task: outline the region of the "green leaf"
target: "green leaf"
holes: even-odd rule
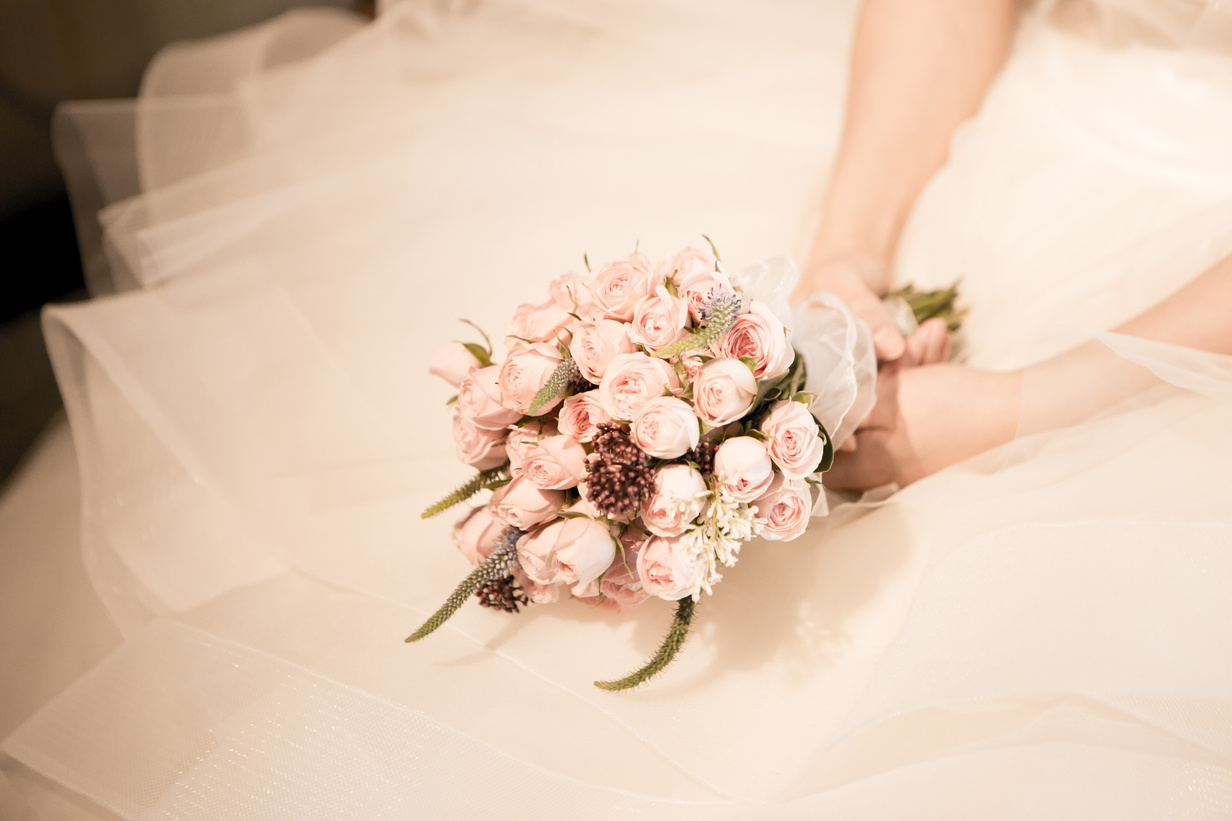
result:
[[[818,419],[819,434],[824,441],[825,445],[822,458],[816,472],[823,472],[827,471],[832,467],[835,453],[832,438]]]
[[[463,318],[458,320],[470,326],[480,333],[484,340],[487,346],[488,357],[489,363],[492,351],[492,344],[490,339],[486,333],[475,323],[470,320]]]
[[[721,258],[714,242],[707,235],[703,234],[702,236],[709,245],[716,260],[716,271],[718,271],[718,267],[717,263],[721,261]]]
[[[482,367],[487,367],[492,364],[491,351],[476,343],[471,343],[463,342],[464,347],[479,361]]]
[[[457,402],[459,397],[455,394],[448,399],[446,403],[447,407],[452,405]]]

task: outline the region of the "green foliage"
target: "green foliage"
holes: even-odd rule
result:
[[[695,610],[695,600],[691,597],[686,597],[678,602],[674,618],[667,634],[654,656],[641,668],[633,673],[619,680],[594,682],[596,687],[610,691],[619,691],[636,687],[658,674],[669,665],[683,645],[687,637]]]
[[[512,563],[516,562],[516,553],[498,548],[466,577],[455,589],[442,606],[417,630],[404,640],[408,643],[415,642],[429,635],[445,623],[483,584],[503,578],[511,573]]]
[[[947,288],[933,291],[920,291],[909,283],[893,295],[904,300],[911,309],[918,324],[932,318],[939,317],[945,320],[949,331],[953,333],[958,331],[967,312],[966,308],[958,307],[957,302],[960,279]]]
[[[427,508],[420,516],[424,519],[431,518],[467,500],[482,489],[492,489],[493,482],[498,482],[505,472],[507,464],[481,471],[440,500]]]
[[[736,320],[739,309],[739,301],[733,297],[729,300],[721,300],[717,302],[709,320],[681,339],[653,353],[655,358],[666,358],[697,349],[704,349],[716,342],[730,329]]]
[[[547,382],[537,393],[532,402],[529,409],[529,415],[534,416],[545,406],[570,387],[581,375],[575,359],[565,358],[555,369]]]

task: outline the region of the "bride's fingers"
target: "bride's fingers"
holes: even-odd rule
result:
[[[924,322],[906,341],[906,350],[900,361],[903,366],[911,367],[939,363],[948,360],[951,343],[951,339],[945,321],[937,317]]]

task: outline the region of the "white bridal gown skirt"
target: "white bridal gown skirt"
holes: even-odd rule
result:
[[[448,539],[452,516],[423,521],[418,512],[471,473],[452,454],[446,385],[425,374],[431,351],[472,334],[462,316],[499,335],[516,304],[540,300],[550,277],[639,248],[655,255],[710,235],[730,268],[807,248],[837,141],[854,8],[849,2],[405,1],[366,25],[329,11],[298,12],[246,33],[168,49],[150,67],[140,101],[73,105],[58,120],[96,300],[48,310],[44,320],[81,467],[82,556],[99,598],[126,639],[120,648],[30,718],[2,744],[6,805],[46,817],[199,818],[1224,818],[1232,814],[1232,361],[1104,334],[1108,373],[1131,373],[1142,391],[1096,418],[1043,434],[1030,370],[1021,436],[1011,445],[873,503],[842,505],[795,543],[752,543],[699,610],[693,637],[669,671],[637,691],[611,695],[590,684],[634,669],[656,646],[672,609],[659,601],[620,616],[569,601],[508,616],[470,605],[423,643],[401,643],[469,568]],[[1133,316],[1232,251],[1232,48],[1217,4],[1162,2],[1029,10],[1010,63],[912,214],[896,266],[900,280],[935,285],[963,277],[969,361],[990,369],[1025,366]]]

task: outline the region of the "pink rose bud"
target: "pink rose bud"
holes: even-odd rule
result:
[[[659,469],[655,475],[654,492],[641,513],[646,529],[657,536],[680,536],[691,525],[707,504],[707,486],[701,473],[686,464],[671,464]]]
[[[646,453],[657,458],[670,459],[676,458],[695,448],[698,444],[700,436],[700,427],[696,416],[691,406],[682,400],[668,396],[659,396],[646,403],[633,417],[630,432],[632,441]]]
[[[518,543],[518,558],[522,569],[530,579],[541,584],[564,583],[584,587],[594,582],[610,565],[616,553],[616,543],[605,526],[589,518],[578,517],[552,521],[522,537]]]
[[[599,384],[611,360],[619,354],[635,352],[636,347],[629,336],[629,325],[623,322],[607,319],[599,319],[594,321],[581,323],[575,328],[570,346],[570,352],[583,376],[592,383]]]
[[[737,359],[720,358],[710,360],[700,369],[694,382],[694,403],[698,416],[710,426],[717,427],[725,425],[742,417],[751,409],[757,394],[757,381],[748,367]]]
[[[650,597],[644,589],[636,570],[636,565],[638,550],[625,547],[623,556],[618,555],[599,581],[599,593],[605,597],[604,606],[616,612],[621,612],[625,609],[635,607]]]
[[[452,536],[457,547],[472,565],[477,565],[490,555],[506,526],[493,518],[489,510],[485,507],[471,509],[458,520],[452,531]]]
[[[765,494],[750,504],[756,516],[765,521],[760,536],[768,540],[789,541],[803,534],[809,523],[812,507],[812,496],[808,483],[801,479],[790,479],[782,474],[775,474],[775,478]]]
[[[543,585],[553,585],[558,583],[558,564],[555,557],[557,538],[557,531],[561,528],[566,520],[556,519],[543,526],[533,528],[517,541],[517,555],[521,571],[533,582]]]
[[[521,415],[515,410],[505,407],[501,402],[500,388],[498,383],[500,367],[493,365],[488,367],[475,370],[460,384],[457,405],[458,412],[469,419],[478,427],[494,430],[501,430],[520,419]]]
[[[459,387],[472,371],[480,367],[480,361],[460,342],[454,342],[438,350],[432,357],[429,364],[429,373],[443,379],[455,387]]]
[[[564,505],[564,495],[561,491],[541,489],[522,477],[517,477],[495,491],[489,502],[489,508],[493,517],[508,525],[525,530],[550,518]]]
[[[531,601],[536,604],[549,604],[558,602],[561,598],[561,586],[557,584],[544,584],[536,582],[529,578],[520,566],[515,566],[512,573],[515,579]]]
[[[602,423],[611,421],[610,415],[605,411],[600,403],[597,391],[589,391],[567,397],[562,404],[558,419],[560,432],[584,443],[592,441],[597,431],[597,426]]]
[[[505,446],[511,469],[516,474],[520,474],[523,468],[527,454],[543,438],[556,434],[556,427],[549,421],[538,419],[510,429],[506,437]]]
[[[654,351],[667,346],[683,336],[688,319],[688,312],[686,304],[678,298],[673,296],[662,286],[658,286],[653,295],[644,298],[637,303],[629,330],[629,336],[635,341]]]
[[[824,455],[825,443],[821,437],[819,425],[806,405],[797,401],[782,400],[771,405],[770,414],[761,422],[760,430],[767,436],[767,449],[771,459],[788,478],[802,479],[814,473]]]
[[[755,300],[750,303],[748,312],[738,317],[732,327],[724,336],[718,345],[718,355],[736,359],[749,356],[757,362],[752,372],[757,379],[770,379],[786,373],[794,359],[794,351],[788,341],[786,330],[782,323],[766,304]]]
[[[526,347],[508,357],[500,368],[498,381],[503,406],[527,415],[537,393],[548,381],[563,358],[553,345],[537,343]],[[538,410],[537,416],[546,413],[561,401],[559,396]]]
[[[713,276],[716,272],[716,260],[709,251],[692,247],[687,247],[656,263],[656,274],[665,279],[674,279],[677,285],[681,286],[700,277]]]
[[[673,368],[665,361],[652,358],[640,352],[619,355],[612,360],[599,387],[599,400],[603,408],[613,419],[630,420],[646,403],[670,390],[674,391],[679,388],[679,380]]]
[[[583,588],[595,582],[610,566],[617,552],[616,544],[607,527],[590,518],[567,518],[560,534],[556,556],[562,581],[576,585],[575,589]]]
[[[702,321],[701,311],[704,304],[713,292],[730,293],[734,292],[727,277],[721,273],[711,272],[711,274],[693,278],[680,288],[679,294],[686,307],[693,322],[697,323]]]
[[[493,468],[505,462],[507,457],[503,442],[504,430],[490,430],[478,427],[469,419],[461,413],[456,413],[453,420],[453,434],[458,458],[465,463],[482,470]]]
[[[506,327],[506,336],[518,338],[532,343],[541,342],[553,342],[560,338],[567,338],[567,329],[577,321],[567,310],[551,301],[541,305],[526,304],[520,305]]]
[[[558,435],[542,438],[526,452],[523,473],[526,478],[540,488],[558,490],[576,487],[585,475],[587,455],[582,445],[568,436]]]
[[[602,310],[608,318],[627,322],[632,318],[634,309],[638,301],[652,293],[661,280],[651,272],[648,261],[641,254],[633,254],[623,260],[604,265],[596,273],[589,284],[594,304]]]
[[[774,477],[773,465],[765,446],[755,438],[747,436],[739,436],[724,441],[715,451],[714,464],[714,473],[727,493],[737,502],[751,502],[766,492]]]
[[[678,538],[653,536],[647,541],[638,554],[636,568],[644,590],[651,595],[670,601],[677,601],[691,595],[701,575],[699,568],[695,568],[687,550]]]
[[[549,285],[549,295],[553,303],[568,312],[580,315],[584,307],[592,300],[586,277],[576,273],[566,273],[553,280]]]

